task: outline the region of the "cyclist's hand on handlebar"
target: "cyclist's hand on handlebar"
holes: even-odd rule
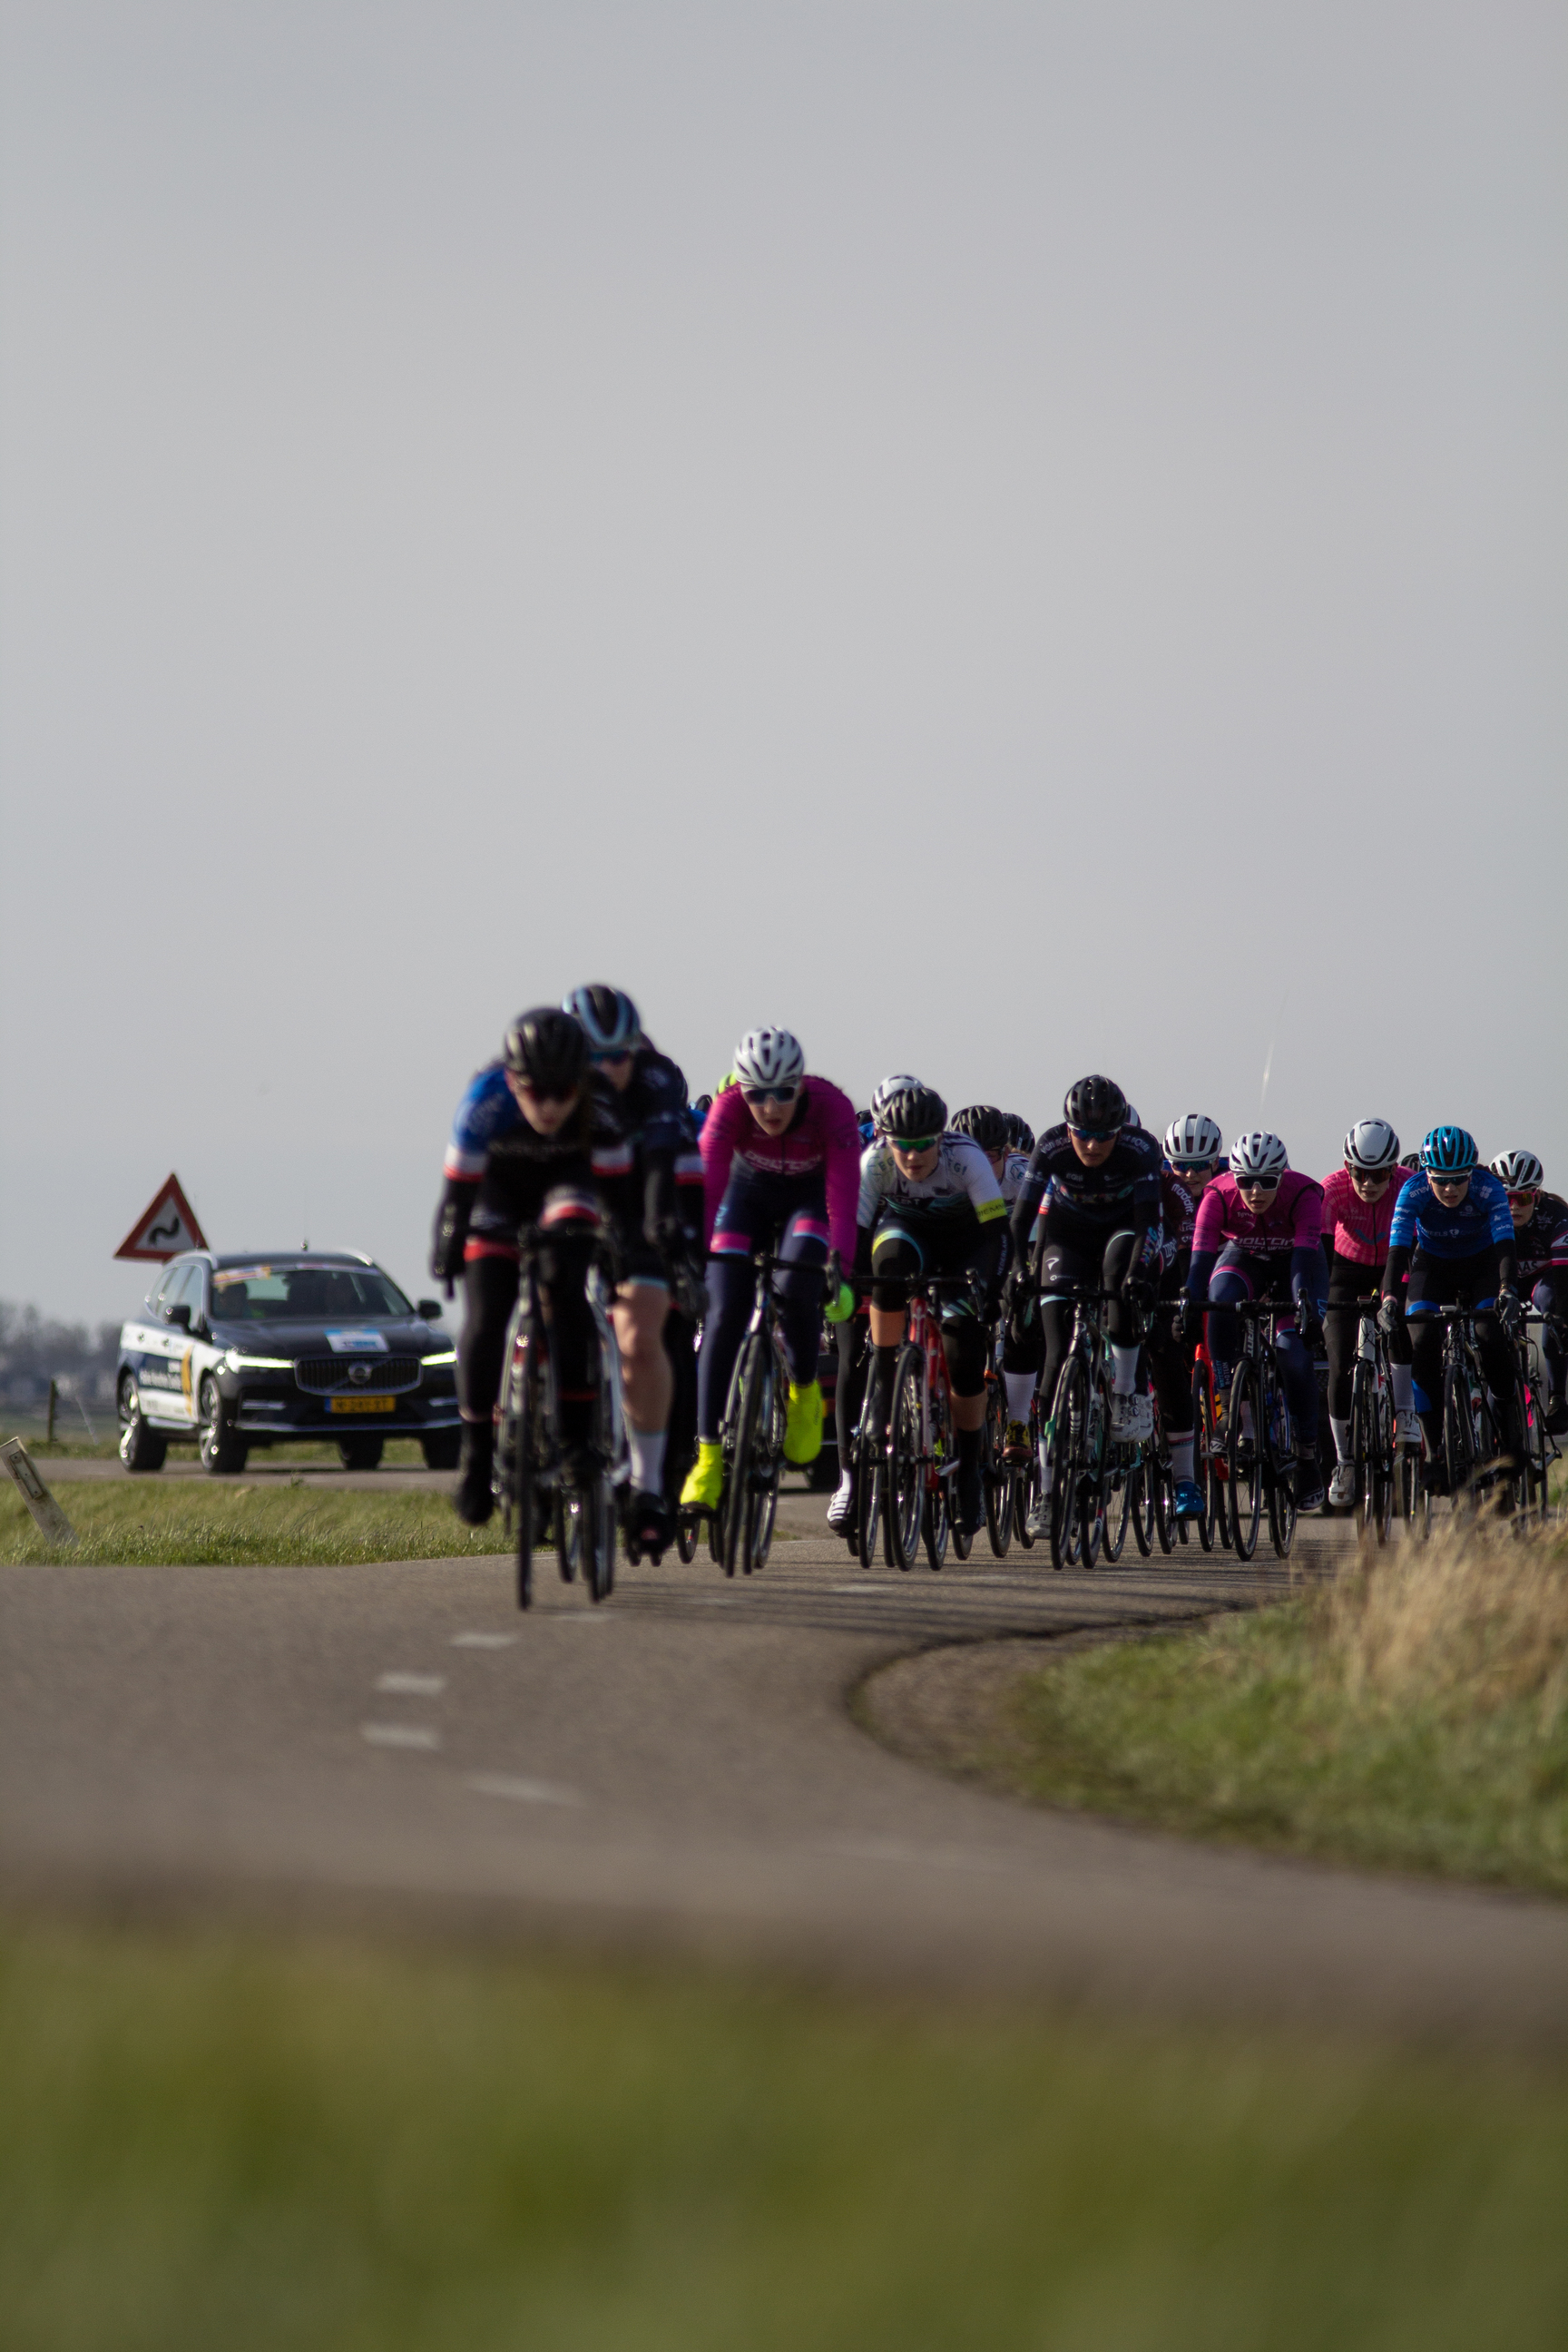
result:
[[[1146,1274],[1140,1268],[1132,1268],[1123,1278],[1120,1286],[1120,1296],[1123,1304],[1135,1310],[1146,1310],[1152,1305],[1153,1292]]]
[[[1174,1335],[1178,1341],[1184,1344],[1194,1339],[1200,1327],[1201,1312],[1198,1302],[1188,1294],[1184,1292],[1177,1302],[1173,1323]]]
[[[1517,1339],[1523,1326],[1523,1310],[1518,1293],[1507,1285],[1500,1288],[1496,1301],[1498,1318],[1510,1339]]]
[[[837,1325],[848,1319],[854,1314],[857,1301],[854,1286],[840,1279],[836,1291],[831,1290],[824,1310],[825,1319],[830,1324]]]
[[[1383,1296],[1377,1312],[1376,1319],[1379,1329],[1386,1337],[1392,1336],[1404,1319],[1405,1310],[1403,1298],[1396,1294],[1387,1293]]]
[[[1302,1300],[1297,1307],[1297,1328],[1303,1345],[1310,1354],[1316,1355],[1324,1345],[1323,1325],[1314,1304],[1309,1300]]]

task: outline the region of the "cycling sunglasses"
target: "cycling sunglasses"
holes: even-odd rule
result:
[[[1069,1135],[1082,1140],[1092,1141],[1112,1141],[1122,1131],[1120,1128],[1097,1130],[1068,1125]]]
[[[575,1083],[538,1084],[520,1076],[517,1082],[521,1089],[539,1102],[569,1102],[580,1090]]]
[[[1198,1175],[1212,1172],[1218,1164],[1215,1159],[1200,1160],[1174,1160],[1170,1163],[1173,1171],[1179,1175]]]
[[[742,1087],[743,1099],[749,1104],[774,1102],[781,1104],[792,1103],[799,1094],[800,1087],[796,1084],[784,1087]]]
[[[601,1067],[633,1059],[635,1048],[627,1046],[618,1049],[591,1054],[589,1058],[595,1066]]]
[[[920,1139],[895,1137],[888,1139],[891,1146],[895,1150],[908,1154],[918,1154],[932,1149],[942,1139],[938,1134]]]
[[[1507,1198],[1510,1205],[1522,1205],[1538,1198],[1540,1188],[1532,1187],[1525,1189],[1507,1190]]]
[[[1278,1177],[1241,1177],[1237,1180],[1238,1190],[1244,1192],[1259,1192],[1272,1193],[1279,1190],[1279,1181]]]

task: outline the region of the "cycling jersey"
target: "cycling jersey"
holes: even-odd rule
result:
[[[505,1064],[498,1059],[480,1069],[472,1078],[457,1108],[443,1169],[447,1178],[475,1182],[483,1175],[489,1144],[495,1138],[523,1123],[521,1108],[508,1084]]]
[[[998,1181],[1001,1195],[1005,1207],[1010,1211],[1016,1202],[1028,1173],[1029,1155],[1023,1152],[1013,1152],[1006,1155]]]
[[[980,1145],[963,1134],[949,1131],[940,1139],[935,1164],[930,1175],[917,1179],[899,1170],[891,1146],[884,1141],[872,1144],[861,1158],[857,1222],[860,1228],[870,1228],[885,1214],[910,1209],[936,1221],[989,1225],[1005,1218],[1006,1206],[999,1181]]]
[[[647,1236],[658,1233],[661,1219],[675,1216],[694,1252],[700,1245],[702,1223],[702,1162],[683,1072],[670,1058],[646,1045],[637,1051],[629,1081],[616,1096],[617,1114],[637,1152],[641,1215],[636,1230],[623,1237],[626,1274],[633,1278],[659,1275],[663,1264]]]
[[[1167,1271],[1177,1269],[1190,1254],[1201,1195],[1194,1193],[1167,1163],[1161,1172],[1162,1249],[1163,1264]]]
[[[1568,1202],[1559,1196],[1543,1191],[1537,1197],[1534,1212],[1528,1223],[1514,1231],[1519,1284],[1521,1290],[1531,1290],[1553,1267],[1568,1268]]]
[[[1388,1255],[1390,1229],[1404,1178],[1391,1178],[1379,1199],[1364,1202],[1356,1192],[1349,1171],[1342,1165],[1323,1181],[1321,1225],[1323,1244],[1339,1258],[1364,1266],[1382,1266]]]
[[[700,1137],[704,1179],[704,1240],[710,1247],[714,1223],[735,1162],[763,1177],[801,1178],[819,1173],[823,1181],[831,1247],[846,1269],[854,1262],[861,1139],[853,1105],[840,1089],[822,1078],[807,1076],[789,1128],[780,1136],[769,1138],[756,1122],[739,1087],[728,1088],[715,1098]]]
[[[1472,1169],[1466,1198],[1450,1209],[1441,1205],[1433,1195],[1426,1171],[1416,1171],[1402,1188],[1392,1219],[1388,1239],[1390,1250],[1418,1248],[1424,1257],[1447,1259],[1468,1257],[1494,1245],[1511,1260],[1515,1252],[1515,1234],[1504,1185],[1488,1169]]]
[[[1257,1216],[1244,1205],[1236,1178],[1227,1171],[1210,1181],[1197,1210],[1192,1244],[1193,1261],[1215,1254],[1224,1244],[1234,1243],[1248,1255],[1271,1255],[1320,1249],[1322,1191],[1313,1180],[1287,1169],[1268,1206]]]
[[[592,1195],[611,1224],[623,1228],[630,1223],[633,1202],[634,1152],[607,1087],[595,1082],[579,1110],[554,1135],[541,1135],[521,1117],[491,1137],[468,1224],[464,1262],[490,1255],[517,1258],[520,1231],[536,1221],[552,1192],[576,1192]],[[449,1188],[475,1180],[448,1180]]]
[[[1143,1129],[1122,1129],[1103,1165],[1089,1169],[1078,1159],[1067,1124],[1059,1123],[1039,1138],[1012,1212],[1011,1225],[1016,1256],[1021,1264],[1028,1250],[1031,1227],[1038,1211],[1055,1237],[1071,1245],[1102,1249],[1107,1239],[1118,1229],[1153,1234],[1160,1225],[1162,1157],[1158,1141]]]

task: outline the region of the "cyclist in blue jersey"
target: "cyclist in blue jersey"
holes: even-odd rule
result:
[[[611,1315],[619,1355],[631,1477],[623,1514],[629,1544],[656,1561],[671,1538],[672,1524],[665,1491],[666,1451],[677,1381],[668,1340],[692,1351],[693,1328],[682,1317],[669,1322],[671,1271],[689,1271],[694,1289],[702,1259],[702,1163],[682,1071],[646,1039],[637,1006],[627,994],[603,983],[577,988],[563,1000],[563,1009],[583,1026],[594,1071],[614,1090],[620,1123],[634,1149],[636,1180],[629,1220],[617,1234],[619,1277]]]
[[[1521,1309],[1515,1284],[1517,1248],[1506,1187],[1490,1171],[1480,1167],[1474,1137],[1456,1125],[1433,1128],[1421,1145],[1419,1169],[1403,1187],[1394,1209],[1379,1314],[1382,1328],[1394,1339],[1408,1319],[1414,1402],[1426,1436],[1431,1480],[1437,1492],[1447,1489],[1442,1421],[1442,1325],[1421,1312],[1426,1306],[1463,1305],[1477,1310],[1480,1354],[1506,1448],[1516,1447],[1522,1433],[1512,1430],[1514,1368],[1510,1341],[1520,1327]]]

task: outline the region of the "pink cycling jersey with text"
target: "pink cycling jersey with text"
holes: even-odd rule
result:
[[[1355,1192],[1349,1171],[1342,1166],[1324,1181],[1321,1223],[1323,1239],[1341,1259],[1365,1265],[1383,1265],[1389,1254],[1389,1232],[1397,1198],[1406,1179],[1405,1171],[1396,1171],[1376,1201],[1363,1201]]]
[[[1315,1181],[1288,1169],[1269,1206],[1258,1217],[1242,1202],[1237,1181],[1227,1171],[1212,1181],[1205,1189],[1198,1211],[1193,1238],[1193,1254],[1217,1253],[1228,1243],[1251,1254],[1265,1255],[1319,1246],[1321,1231],[1322,1191]]]
[[[704,1171],[705,1244],[711,1242],[714,1222],[736,1160],[761,1176],[795,1178],[823,1171],[831,1246],[846,1269],[853,1264],[862,1145],[853,1104],[840,1089],[822,1078],[807,1076],[803,1084],[803,1099],[788,1129],[779,1137],[767,1137],[754,1119],[739,1087],[727,1088],[716,1097],[704,1122],[700,1139]]]

